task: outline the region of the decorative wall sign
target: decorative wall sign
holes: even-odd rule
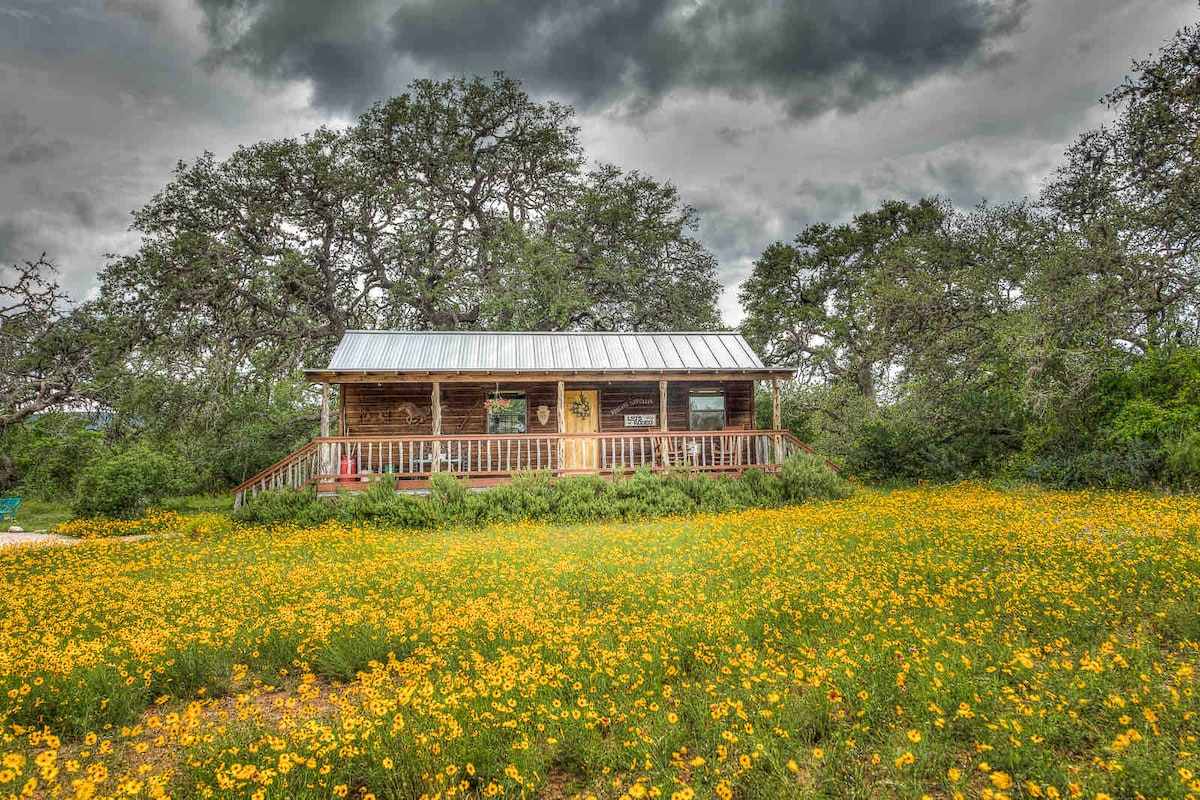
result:
[[[550,414],[550,409],[548,405],[542,404],[537,407],[536,412],[537,421],[542,425],[546,425],[548,422]]]
[[[624,416],[624,423],[625,427],[654,427],[657,423],[657,414],[629,414]]]
[[[627,410],[641,408],[656,408],[658,405],[658,398],[638,397],[636,398],[631,398],[617,405],[610,413],[614,416],[622,416]]]
[[[401,403],[397,408],[397,412],[404,416],[406,423],[410,425],[418,424],[424,421],[429,415],[431,411],[431,407],[419,407],[410,402]]]

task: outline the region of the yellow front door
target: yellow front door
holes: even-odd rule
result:
[[[599,407],[598,390],[580,391],[565,392],[565,429],[568,434],[598,433]],[[565,441],[564,460],[564,469],[595,471],[599,468],[597,440],[593,438],[570,438]]]

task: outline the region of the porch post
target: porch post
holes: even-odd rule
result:
[[[777,378],[772,378],[771,382],[772,396],[772,428],[775,430],[781,430],[781,410],[779,386]],[[774,457],[775,463],[782,463],[782,437],[777,434],[774,438]]]
[[[339,405],[338,436],[346,436],[347,426],[347,415],[345,397],[345,384],[339,384]]]
[[[432,434],[439,437],[442,432],[442,416],[440,382],[434,381],[432,385]],[[440,471],[441,441],[435,440],[432,445],[432,471]]]
[[[664,379],[659,381],[659,400],[660,422],[659,427],[661,432],[665,433],[669,430],[668,421],[668,381]],[[670,440],[668,436],[663,436],[661,441],[660,450],[663,462],[663,466],[669,466]]]
[[[322,382],[322,399],[320,425],[320,433],[321,437],[328,437],[330,434],[330,384],[327,382]]]
[[[321,414],[320,423],[320,435],[323,439],[330,437],[330,395],[331,391],[329,382],[322,382]],[[318,448],[318,471],[322,474],[330,474],[332,470],[330,455],[330,445],[326,442],[322,442]]]
[[[660,430],[664,432],[668,431],[668,409],[667,405],[668,399],[668,380],[659,380],[660,420]]]
[[[564,469],[565,455],[565,440],[561,437],[565,432],[565,392],[564,381],[557,381],[557,396],[556,405],[557,427],[559,437],[557,445],[557,464],[560,475]]]

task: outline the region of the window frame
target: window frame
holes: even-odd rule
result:
[[[501,397],[511,400],[524,400],[523,410],[519,412],[509,412],[503,415],[497,414],[487,409],[485,413],[485,428],[488,435],[521,435],[529,433],[529,412],[528,393],[522,389],[512,391],[487,391],[486,399],[493,399]],[[494,422],[498,423],[501,417],[515,417],[520,416],[521,431],[501,430],[493,430]]]
[[[716,431],[723,430],[728,425],[728,398],[724,387],[713,389],[689,389],[688,398],[688,430],[695,431]],[[693,409],[693,401],[698,398],[713,398],[718,396],[721,401],[721,409]],[[713,417],[720,413],[720,423],[718,427],[696,427],[696,414]]]

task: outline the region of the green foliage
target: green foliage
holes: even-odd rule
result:
[[[80,465],[86,464],[104,449],[104,434],[91,426],[92,421],[89,415],[57,412],[38,415],[21,424],[8,427],[0,436],[0,450],[10,458],[15,479],[14,490],[25,497],[52,501],[74,498],[80,473]]]
[[[783,462],[777,482],[781,502],[786,505],[796,505],[813,498],[830,499],[844,499],[851,494],[850,486],[827,466],[822,458],[807,455],[792,457]]]
[[[317,499],[315,489],[309,488],[293,492],[269,490],[261,492],[231,514],[234,519],[246,521],[291,521],[301,525],[316,525],[334,518],[335,510],[332,504],[321,502]]]
[[[77,498],[73,510],[76,517],[134,518],[151,506],[159,504],[165,497],[183,494],[191,483],[192,467],[184,458],[173,453],[138,444],[111,456],[101,453],[88,462],[80,477]]]
[[[750,470],[740,479],[683,473],[656,474],[646,469],[635,470],[629,476],[606,480],[594,475],[555,479],[545,472],[514,475],[513,481],[478,492],[471,491],[468,482],[443,473],[432,478],[427,497],[396,493],[395,478],[384,478],[357,495],[344,495],[331,502],[318,499],[313,492],[266,491],[248,500],[233,516],[246,522],[313,524],[333,519],[349,522],[379,522],[406,529],[424,529],[452,525],[473,525],[530,520],[560,523],[619,521],[751,508],[794,505],[814,500],[836,500],[850,496],[851,488],[818,457],[802,454],[788,459],[777,476]]]
[[[1200,432],[1194,431],[1181,439],[1169,441],[1164,445],[1165,463],[1165,475],[1170,483],[1193,491],[1200,490]]]
[[[949,481],[961,477],[961,463],[957,453],[938,439],[937,431],[916,421],[878,418],[865,425],[846,459],[846,469],[848,474],[866,481],[879,483],[900,482],[915,482],[921,480]]]
[[[209,375],[188,373],[181,375],[148,375],[129,380],[116,401],[118,434],[178,451],[197,467],[191,492],[221,491],[244,480],[310,441],[318,430],[319,414],[314,386],[298,376],[261,384],[242,380],[215,391]]]
[[[817,223],[763,250],[739,296],[747,314],[741,330],[770,363],[797,369],[815,437],[803,437],[828,453],[846,456],[851,473],[871,481],[947,480],[1004,475],[1064,486],[1197,488],[1200,484],[1200,380],[1196,379],[1200,336],[1200,272],[1196,267],[1195,211],[1200,183],[1200,142],[1194,134],[1200,117],[1200,25],[1183,29],[1153,58],[1135,63],[1135,74],[1104,100],[1116,118],[1113,124],[1082,134],[1033,206],[1028,201],[962,213],[938,198],[887,202],[840,225]]]
[[[819,402],[812,392],[805,392],[792,381],[780,385],[781,426],[803,442],[813,442],[817,438],[819,427],[817,418]],[[761,430],[772,429],[772,400],[769,384],[756,384],[754,396],[755,412],[755,428]]]
[[[1083,400],[1046,417],[1031,433],[1021,458],[1014,465],[1024,476],[1049,485],[1067,487],[1149,488],[1160,484],[1194,490],[1200,482],[1200,384],[1200,347],[1180,347],[1165,351],[1154,351],[1125,367],[1103,371]]]

